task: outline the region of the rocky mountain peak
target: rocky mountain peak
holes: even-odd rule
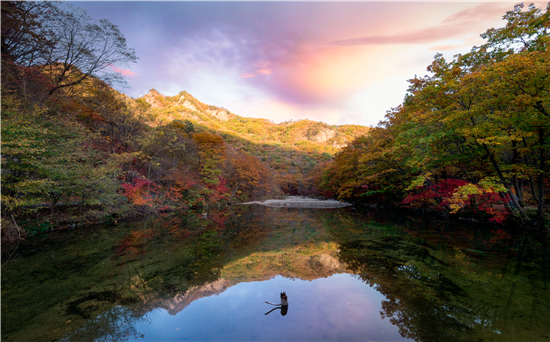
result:
[[[157,108],[161,107],[161,101],[163,97],[164,99],[164,95],[160,94],[157,90],[153,89],[150,89],[148,93],[143,96],[143,97],[147,103],[148,102],[153,108]]]

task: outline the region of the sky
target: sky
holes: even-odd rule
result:
[[[240,116],[270,119],[275,122],[303,119],[309,119],[337,125],[352,124],[376,126],[388,110],[402,103],[408,86],[407,80],[417,75],[423,76],[436,53],[441,53],[447,58],[470,51],[472,46],[483,44],[480,34],[492,27],[505,26],[502,16],[514,6],[514,2],[213,2],[108,2],[79,2],[73,4],[87,10],[92,18],[109,20],[118,27],[127,40],[128,46],[134,48],[139,59],[135,64],[118,66],[126,76],[127,87],[117,89],[137,99],[153,88],[165,95],[173,96],[185,90],[203,103],[223,107]]]

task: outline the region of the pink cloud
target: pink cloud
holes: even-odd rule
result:
[[[425,29],[411,32],[396,34],[398,35],[373,35],[359,38],[335,41],[329,43],[332,45],[342,46],[365,45],[375,45],[398,44],[420,44],[433,42],[453,37],[460,33],[456,29],[451,27],[439,28],[430,27]]]
[[[388,35],[372,35],[356,38],[333,41],[328,44],[332,45],[341,46],[366,45],[412,44],[424,44],[438,42],[446,39],[459,37],[465,35],[471,34],[473,25],[486,23],[488,19],[496,19],[501,18],[507,8],[501,4],[487,3],[475,7],[463,10],[446,18],[437,25],[411,31],[407,30],[396,34]]]
[[[109,65],[110,68],[116,72],[122,74],[120,75],[131,77],[135,76],[139,76],[139,74],[138,74],[126,69],[118,68],[112,65]]]
[[[505,6],[491,3],[487,3],[475,7],[463,10],[446,18],[442,23],[450,23],[454,24],[457,23],[466,24],[474,22],[486,21],[490,17],[502,17],[506,11],[511,9],[508,4],[504,5]]]

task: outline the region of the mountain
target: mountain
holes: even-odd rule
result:
[[[172,122],[191,122],[196,129],[208,131],[222,136],[227,144],[253,155],[268,164],[276,182],[280,185],[283,192],[291,194],[307,194],[312,185],[308,181],[308,176],[315,167],[331,160],[334,154],[360,136],[368,133],[369,127],[357,125],[332,125],[307,119],[286,121],[278,124],[266,119],[242,117],[225,108],[206,104],[198,100],[185,90],[174,96],[165,96],[152,88],[148,93],[136,100],[150,104],[156,125],[166,125]]]
[[[301,150],[300,146],[312,145],[332,154],[359,136],[368,133],[369,127],[357,125],[329,125],[325,123],[309,120],[288,121],[277,124],[267,119],[249,118],[237,115],[222,107],[204,104],[185,91],[171,97],[163,95],[152,88],[148,93],[140,98],[150,104],[160,122],[166,123],[176,120],[189,120],[195,123],[209,128],[221,133],[225,132],[234,134],[240,137],[256,142],[276,144],[295,145]]]

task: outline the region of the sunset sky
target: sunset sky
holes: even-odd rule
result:
[[[402,103],[409,78],[426,74],[426,68],[438,51],[449,58],[458,53],[468,52],[472,46],[484,43],[479,35],[489,28],[503,26],[502,16],[514,7],[514,2],[491,2],[485,3],[455,2],[208,2],[74,2],[76,6],[84,7],[94,19],[106,18],[118,26],[140,58],[136,65],[124,66],[129,88],[117,88],[132,97],[140,97],[153,87],[164,95],[173,95],[185,90],[202,102],[226,108],[237,115],[270,119],[276,122],[307,118],[332,124],[348,124],[375,125],[385,116],[385,111]]]

